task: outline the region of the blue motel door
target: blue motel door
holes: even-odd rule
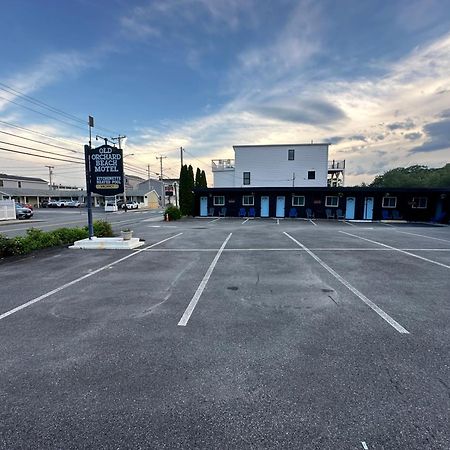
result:
[[[261,217],[269,217],[269,197],[267,196],[262,196],[261,199]]]
[[[351,220],[354,219],[355,215],[355,197],[347,197],[346,202],[345,219]]]
[[[283,196],[277,196],[276,207],[276,217],[285,217],[285,197]]]
[[[366,197],[364,203],[364,219],[367,220],[372,220],[373,218],[373,210],[374,198],[372,197]]]
[[[208,215],[208,197],[200,197],[200,216],[205,217]]]

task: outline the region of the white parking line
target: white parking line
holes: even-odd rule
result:
[[[46,293],[23,304],[4,313],[0,315],[0,320],[1,320],[15,313],[51,296],[52,295],[65,289],[68,287],[73,285],[98,273],[113,266],[138,254],[142,252],[183,234],[184,233],[179,233],[175,235],[160,241],[147,247],[143,249],[138,250],[132,253],[113,262],[99,268],[70,282],[64,284]]]
[[[317,224],[311,219],[308,220],[315,226],[317,226]]]
[[[354,287],[342,277],[310,250],[305,246],[287,233],[285,232],[283,233],[302,248],[333,276],[359,298],[368,306],[395,329],[400,333],[405,334],[409,334],[409,332],[385,312],[363,294]]]
[[[372,243],[385,247],[416,258],[445,268],[450,269],[450,266],[421,256],[409,252],[386,244],[359,236],[349,233],[343,231],[339,231],[339,232],[359,239]]]
[[[220,218],[216,218],[206,223],[212,223],[217,221],[221,218],[219,217]]]
[[[212,262],[202,280],[189,304],[179,322],[178,321],[178,326],[186,326],[195,308],[202,293],[205,288],[208,281],[227,243],[231,237],[232,233],[230,233],[223,243]]]
[[[428,236],[415,233],[400,231],[396,230],[400,233],[416,236],[425,238],[430,239],[446,242],[450,243],[450,240]]]
[[[386,252],[397,251],[396,249],[384,248],[373,248],[310,248],[311,251],[342,252],[350,252],[354,251],[359,252],[368,252],[372,251],[379,252]],[[274,251],[297,252],[305,251],[304,249],[300,248],[225,248],[223,252],[241,252],[264,251]],[[153,252],[216,252],[220,249],[214,248],[155,248],[146,250],[144,251]],[[450,248],[405,248],[400,250],[413,251],[442,252],[450,252]]]
[[[247,218],[240,224],[242,225],[249,221],[249,218]]]
[[[343,222],[348,225],[352,226],[356,226],[356,225],[348,221],[344,220]]]

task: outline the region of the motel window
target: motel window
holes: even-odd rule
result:
[[[305,197],[303,196],[294,195],[293,197],[292,195],[292,206],[304,206],[305,204]]]
[[[242,205],[245,206],[253,206],[254,204],[254,196],[252,195],[245,195],[243,196]]]
[[[216,206],[224,206],[225,204],[225,197],[223,196],[214,196],[213,199],[213,205]]]
[[[395,208],[397,203],[397,197],[383,197],[382,206],[384,208]]]
[[[250,172],[243,172],[243,185],[250,185]]]
[[[3,187],[4,186],[3,181],[4,180],[0,180],[0,187]]]
[[[308,171],[308,180],[314,180],[315,178],[315,171]]]
[[[18,181],[18,188],[22,188],[22,182],[20,181]]]
[[[427,207],[427,197],[413,197],[412,202],[412,208],[415,209],[426,209]]]
[[[326,196],[325,201],[325,206],[328,207],[338,207],[339,202],[338,200],[338,196]]]
[[[288,160],[294,160],[295,158],[295,149],[289,149],[288,152]]]

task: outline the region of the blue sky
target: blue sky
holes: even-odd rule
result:
[[[0,82],[21,92],[82,118],[94,115],[98,125],[127,135],[126,151],[139,176],[149,163],[152,171],[157,171],[156,155],[166,155],[166,175],[176,176],[178,171],[178,147],[186,147],[186,161],[207,171],[212,158],[233,158],[232,145],[244,144],[293,143],[331,141],[330,159],[347,159],[347,184],[370,182],[376,174],[394,167],[412,164],[442,165],[449,162],[450,120],[450,9],[448,1],[429,0],[389,1],[295,1],[229,0],[101,1],[73,0],[69,2],[7,0],[2,7],[2,24],[8,24],[7,38],[1,40]],[[0,120],[84,144],[87,135],[82,129],[65,125],[0,98]],[[83,179],[81,167],[2,152],[0,172],[45,176],[45,164],[54,163],[56,182],[81,184]],[[0,91],[0,97],[36,108],[10,92]],[[19,138],[2,135],[0,140],[23,144]],[[31,138],[37,135],[15,129],[14,133]],[[11,132],[11,128],[0,124],[0,130]]]

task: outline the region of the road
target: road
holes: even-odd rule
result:
[[[13,223],[0,222],[0,233],[10,237],[25,235],[28,228],[36,228],[48,231],[62,227],[77,227],[87,225],[87,210],[83,208],[75,209],[35,209],[33,219],[17,221]],[[106,220],[111,223],[116,231],[126,225],[132,225],[148,219],[162,220],[163,210],[147,210],[139,209],[126,212],[122,211],[106,213],[103,210],[93,209],[93,220]]]

